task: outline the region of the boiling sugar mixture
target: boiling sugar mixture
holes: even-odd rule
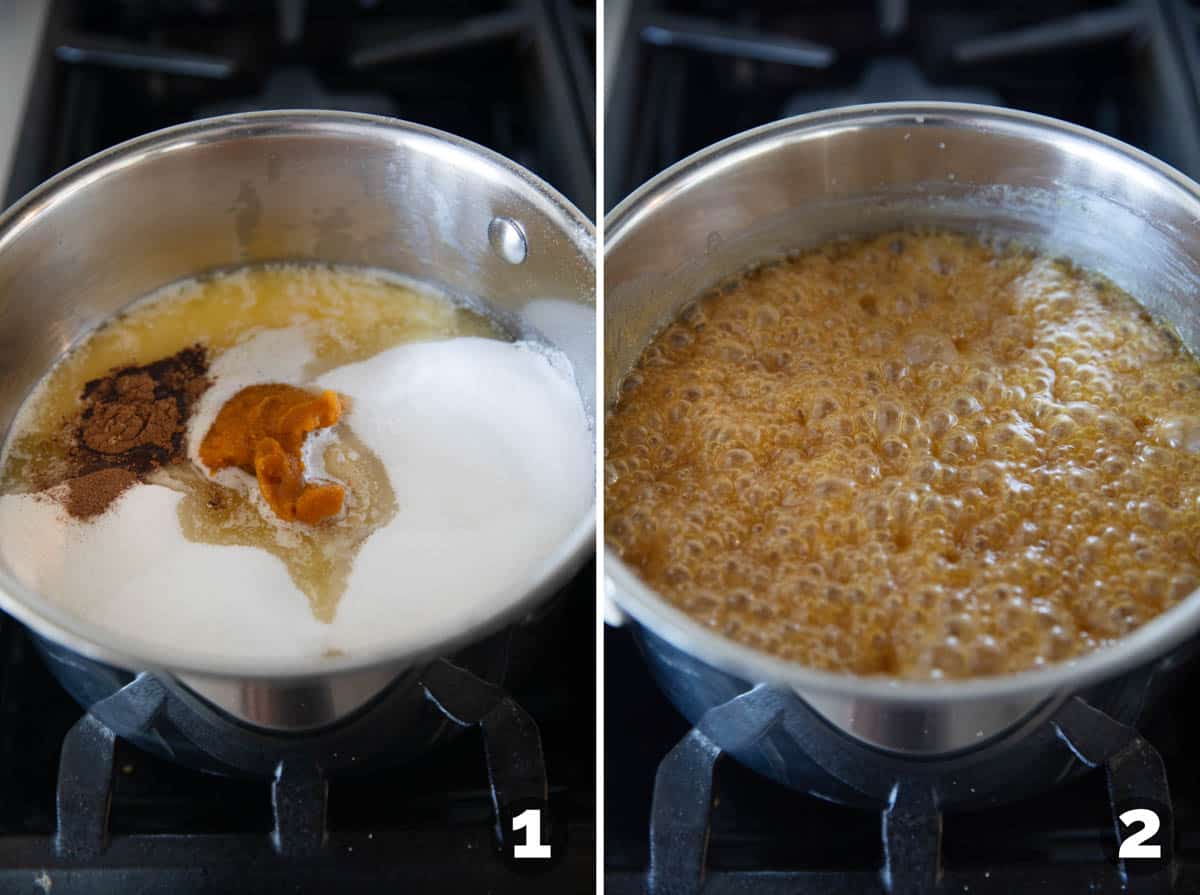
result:
[[[1068,660],[1116,640],[1182,600],[1200,583],[1200,368],[1175,337],[1116,287],[1060,261],[951,234],[890,233],[866,241],[838,242],[756,270],[693,303],[653,339],[622,386],[606,422],[606,536],[609,544],[665,598],[717,632],[766,652],[822,669],[910,678],[986,676]]]

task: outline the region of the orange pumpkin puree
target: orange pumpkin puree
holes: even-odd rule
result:
[[[237,393],[224,404],[201,443],[200,458],[212,472],[233,466],[255,475],[261,492],[275,513],[283,520],[313,524],[340,513],[346,490],[338,484],[306,482],[301,449],[306,435],[315,429],[332,426],[339,420],[342,408],[339,396],[333,390],[315,394],[295,386],[277,383],[248,386]]]

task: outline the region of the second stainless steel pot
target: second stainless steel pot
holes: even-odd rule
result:
[[[754,263],[843,235],[901,227],[934,226],[1011,237],[1104,274],[1174,326],[1190,349],[1200,348],[1200,187],[1159,161],[1103,135],[1044,117],[991,107],[943,103],[900,103],[846,108],[782,121],[734,137],[678,163],[627,198],[606,220],[604,382],[608,402],[656,329],[704,289]],[[606,554],[606,596],[633,619],[664,689],[692,719],[759,684],[769,685],[855,743],[895,755],[928,759],[981,748],[1053,711],[1084,688],[1108,686],[1116,698],[1131,669],[1161,661],[1200,627],[1200,595],[1194,595],[1117,644],[1067,664],[996,678],[933,683],[856,677],[822,672],[760,653],[717,635],[658,597],[610,549]],[[1116,700],[1122,721],[1135,721],[1142,697]],[[784,766],[763,760],[759,767],[793,786]]]
[[[501,156],[448,134],[391,119],[334,112],[283,111],[209,119],[141,137],[86,160],[41,186],[0,217],[0,432],[6,431],[23,398],[57,358],[77,339],[130,301],[173,281],[230,265],[271,261],[310,261],[379,267],[432,283],[465,299],[482,299],[515,330],[549,340],[571,358],[588,417],[594,416],[594,239],[590,222],[545,183]],[[0,565],[0,605],[50,643],[57,671],[99,675],[106,666],[157,675],[167,687],[201,698],[242,722],[276,731],[313,730],[346,718],[401,678],[531,614],[593,550],[594,518],[590,507],[563,541],[546,545],[542,563],[516,592],[496,597],[505,610],[482,615],[474,626],[414,652],[400,652],[383,643],[361,654],[303,662],[229,662],[216,644],[198,644],[186,653],[168,653],[135,630],[110,632],[84,622],[37,594]]]

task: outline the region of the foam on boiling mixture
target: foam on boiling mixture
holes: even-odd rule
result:
[[[341,422],[383,465],[396,501],[395,515],[361,544],[331,623],[319,621],[281,559],[264,549],[197,542],[183,535],[179,509],[188,496],[175,487],[143,483],[130,488],[102,517],[86,522],[72,521],[58,504],[42,495],[10,493],[0,497],[0,559],[26,585],[89,621],[163,647],[246,659],[302,657],[417,648],[494,615],[526,592],[526,584],[590,507],[593,491],[592,437],[568,361],[552,348],[470,336],[406,342],[306,378],[318,360],[319,325],[302,322],[289,327],[259,330],[216,356],[210,370],[213,382],[189,424],[189,453],[192,457],[222,403],[246,384],[273,380],[338,391],[349,399]],[[307,444],[308,472],[320,476],[325,450],[338,442],[340,423]],[[216,479],[252,497],[257,491],[250,475],[225,469]]]
[[[836,244],[757,271],[696,303],[654,338],[625,382],[606,426],[606,537],[659,593],[712,629],[764,651],[823,669],[916,678],[983,676],[1026,669],[1073,658],[1121,637],[1182,600],[1200,584],[1200,364],[1125,293],[1063,263],[949,234],[889,234],[862,242]]]

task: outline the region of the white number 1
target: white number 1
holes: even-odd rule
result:
[[[1150,809],[1139,808],[1128,810],[1118,816],[1123,826],[1142,825],[1141,829],[1136,831],[1121,843],[1118,855],[1120,859],[1133,858],[1161,858],[1161,846],[1156,844],[1150,845],[1144,843],[1159,831],[1160,820],[1156,812]]]
[[[528,809],[513,817],[512,827],[514,831],[527,830],[524,843],[514,845],[514,857],[518,859],[528,858],[547,859],[551,857],[551,845],[541,843],[541,809]]]

